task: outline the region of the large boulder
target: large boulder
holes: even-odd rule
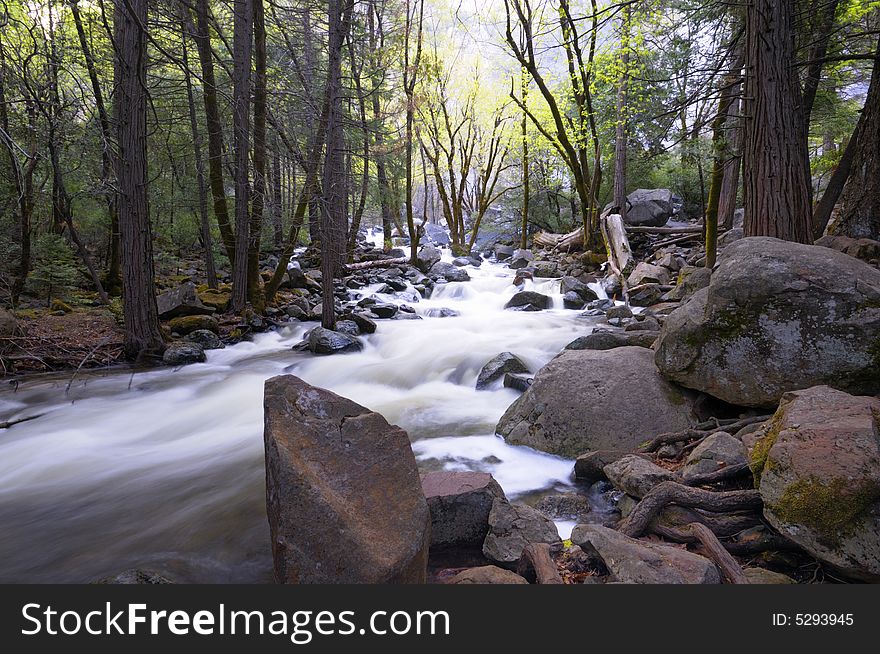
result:
[[[469,281],[470,277],[467,271],[450,263],[438,261],[429,269],[428,276],[435,280],[444,279],[449,282],[462,282]]]
[[[512,296],[510,300],[506,303],[504,308],[525,311],[533,311],[552,308],[553,302],[550,297],[534,291],[520,291]]]
[[[727,432],[719,431],[708,436],[688,455],[685,465],[680,470],[681,478],[686,482],[703,475],[717,472],[724,468],[747,464],[747,450],[741,441]]]
[[[486,558],[498,565],[508,568],[515,568],[525,547],[534,543],[556,544],[561,542],[556,526],[552,521],[536,509],[524,504],[512,504],[503,498],[495,498],[488,518],[489,530],[483,543],[483,553]]]
[[[786,393],[772,419],[767,423],[752,448],[750,456],[764,504],[764,516],[777,530],[844,576],[874,582],[880,581],[880,398],[855,396],[823,386]]]
[[[423,273],[427,273],[435,264],[441,260],[441,254],[440,250],[432,246],[427,246],[420,249],[417,254],[416,261],[416,267]]]
[[[476,390],[483,390],[488,388],[496,381],[501,378],[507,373],[530,373],[528,367],[515,355],[509,352],[502,352],[494,357],[484,365],[479,374],[476,381]]]
[[[775,406],[784,392],[825,384],[856,394],[880,393],[880,271],[854,258],[828,248],[798,244],[765,237],[751,237],[735,242],[724,250],[708,287],[699,291],[667,317],[656,347],[656,364],[665,376],[686,386],[700,390],[733,404],[760,407]]]
[[[354,352],[359,351],[363,349],[363,343],[356,337],[349,334],[338,331],[329,330],[322,327],[316,327],[309,332],[307,339],[308,349],[315,354],[324,355]]]
[[[332,392],[311,386],[295,376],[274,377],[266,382],[264,400],[267,505],[276,582],[287,583],[424,583],[430,540],[430,515],[407,432],[388,423],[382,416]]]
[[[170,320],[168,325],[172,332],[183,335],[187,335],[198,330],[207,330],[215,333],[219,333],[219,324],[216,318],[210,315],[190,315],[186,316],[181,316]]]
[[[214,313],[215,309],[202,303],[195,286],[192,282],[186,282],[177,288],[158,295],[156,299],[159,316],[161,320],[169,320],[180,316],[199,315],[205,315]]]
[[[670,276],[669,270],[661,266],[650,264],[646,262],[639,262],[627,279],[627,283],[629,287],[634,287],[649,283],[654,283],[663,285],[668,284]]]
[[[582,524],[575,527],[571,536],[572,543],[579,545],[586,553],[599,558],[611,574],[614,581],[633,584],[721,584],[721,576],[716,566],[706,558],[676,547],[651,543],[630,538],[614,530],[595,524]]]
[[[531,387],[508,408],[495,429],[512,444],[527,445],[536,449],[571,458],[590,450],[632,450],[656,434],[683,430],[695,424],[691,394],[678,388],[663,378],[654,368],[652,351],[641,347],[622,347],[611,350],[565,350],[538,372]]]
[[[206,355],[203,348],[200,344],[194,342],[180,341],[169,343],[163,354],[163,363],[172,366],[179,366],[206,361]]]
[[[489,515],[495,498],[504,498],[503,490],[489,473],[478,472],[435,471],[422,475],[422,487],[427,500],[431,518],[431,546],[439,548],[481,546],[489,529]]]
[[[652,226],[657,227],[665,225],[674,212],[672,192],[667,189],[637,189],[627,196],[628,207],[626,215],[626,223],[635,226]]]
[[[634,497],[642,498],[655,486],[665,481],[672,481],[675,477],[672,472],[657,465],[644,457],[635,454],[631,454],[622,457],[611,463],[605,465],[604,470],[605,475],[614,487]]]

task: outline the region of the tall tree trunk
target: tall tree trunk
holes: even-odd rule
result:
[[[190,76],[186,74],[185,79],[190,127],[193,144],[193,152],[195,161],[200,225],[200,234],[204,251],[206,270],[206,281],[209,288],[214,289],[218,288],[216,268],[213,251],[213,242],[209,219],[207,189],[204,171],[201,136],[198,125],[193,88]],[[181,4],[181,52],[183,67],[189,70],[188,50],[187,43],[188,21],[186,17],[186,6]]]
[[[130,359],[160,353],[165,347],[160,329],[155,295],[151,229],[147,189],[147,98],[146,69],[147,55],[145,27],[147,23],[147,0],[118,0],[115,4],[114,26],[116,51],[114,108],[118,137],[117,143],[116,176],[119,192],[118,203],[122,252],[125,337],[125,352]]]
[[[807,68],[807,72],[804,83],[803,96],[803,108],[805,129],[809,130],[812,111],[821,76],[823,64],[831,34],[835,24],[835,17],[839,0],[826,0],[825,4],[817,18],[817,24],[811,35],[813,40],[809,53],[809,59],[810,63]]]
[[[621,217],[625,222],[627,210],[626,179],[627,165],[627,103],[630,54],[629,50],[631,11],[631,5],[627,4],[621,14],[621,74],[618,82],[615,139],[615,165],[613,185],[613,205],[616,206]]]
[[[113,165],[110,146],[113,142],[113,135],[96,66],[81,18],[77,0],[68,0],[92,88],[102,137],[101,152],[103,193],[106,199],[110,224],[109,250],[105,280],[106,290],[113,295],[119,295],[122,290],[120,259],[120,239],[116,195],[114,191]]]
[[[723,230],[732,228],[736,209],[742,163],[741,151],[743,130],[741,123],[742,119],[740,110],[742,81],[734,89],[735,99],[730,106],[725,127],[728,147],[724,167],[723,179],[720,191],[718,214],[719,225]]]
[[[205,110],[208,146],[208,176],[213,199],[213,207],[225,252],[231,266],[235,265],[235,236],[231,225],[223,173],[223,126],[219,110],[211,44],[208,0],[196,0],[196,43],[199,56],[202,79],[203,102]]]
[[[263,296],[260,274],[259,261],[266,190],[266,162],[267,82],[266,37],[263,0],[250,0],[253,4],[254,54],[253,145],[253,190],[249,233],[247,282],[248,286],[248,299],[258,311],[262,312]]]
[[[233,71],[233,122],[235,161],[235,260],[233,268],[233,288],[231,309],[238,314],[245,309],[248,299],[248,266],[250,235],[250,185],[249,176],[251,127],[250,122],[250,111],[253,27],[253,0],[234,0]]]
[[[407,13],[404,52],[404,89],[406,96],[405,138],[405,198],[406,220],[410,240],[411,262],[415,265],[419,245],[420,235],[419,231],[415,224],[413,206],[413,161],[412,152],[414,143],[415,91],[415,86],[421,55],[424,0],[407,0],[405,9]],[[418,11],[418,21],[416,39],[416,52],[411,61],[410,50],[410,40],[412,36],[416,11]],[[417,10],[411,9],[412,3],[420,3]]]
[[[528,117],[527,113],[523,108],[521,119],[522,167],[523,201],[521,219],[520,249],[527,249],[527,244],[529,218],[530,192],[529,157],[528,128]],[[526,70],[521,68],[520,74],[521,90],[521,94],[523,106],[527,107],[528,87],[529,82]]]
[[[273,140],[272,165],[272,212],[273,244],[276,249],[282,248],[284,240],[283,225],[282,172],[281,161],[277,136]]]
[[[745,235],[750,236],[768,236],[805,243],[811,242],[811,189],[806,138],[799,84],[793,66],[794,37],[792,0],[752,0],[747,9],[746,86],[745,99],[746,132],[743,157],[745,213]]]
[[[860,143],[865,125],[865,115],[863,111],[837,165],[834,170],[822,195],[813,212],[812,219],[812,234],[815,239],[821,238],[831,219],[832,214],[849,177],[852,167],[853,160]]]
[[[876,51],[878,57],[875,61],[868,92],[860,121],[862,123],[861,132],[856,142],[851,171],[842,195],[840,212],[830,232],[856,238],[880,239],[880,64],[880,40],[879,38]]]
[[[392,236],[392,224],[391,191],[387,174],[384,147],[384,121],[381,111],[379,86],[380,87],[383,72],[375,65],[376,72],[373,81],[373,91],[371,97],[374,138],[375,146],[373,150],[377,173],[376,177],[379,199],[383,232],[383,240],[384,244],[390,244]],[[370,48],[371,52],[376,53],[384,47],[384,34],[382,30],[382,21],[375,0],[370,0],[367,23]]]
[[[340,268],[340,259],[345,246],[345,205],[346,197],[345,144],[343,124],[343,103],[341,73],[342,47],[348,30],[352,3],[343,8],[343,0],[330,0],[328,8],[329,41],[328,52],[328,74],[329,108],[327,124],[327,147],[322,186],[323,192],[321,237],[322,307],[322,326],[327,329],[335,329],[336,320],[335,313],[334,280]]]

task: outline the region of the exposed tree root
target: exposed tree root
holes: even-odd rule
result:
[[[543,543],[533,543],[525,547],[518,562],[517,573],[533,583],[544,584],[564,584],[563,580],[555,563],[550,555],[550,545]]]

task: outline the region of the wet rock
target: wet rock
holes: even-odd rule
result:
[[[721,576],[715,565],[706,558],[679,548],[636,540],[606,527],[585,524],[576,526],[570,539],[587,553],[599,558],[617,582],[635,584],[721,584]]]
[[[636,319],[636,321],[629,323],[624,328],[626,332],[643,331],[659,332],[661,328],[661,324],[655,317],[648,316],[640,320]]]
[[[343,313],[342,319],[354,322],[357,326],[361,333],[366,334],[376,333],[377,325],[373,320],[360,313]]]
[[[644,262],[639,262],[627,280],[628,287],[635,287],[646,283],[669,284],[669,271],[663,267],[654,265]]]
[[[470,277],[466,271],[449,263],[440,261],[434,264],[428,273],[429,277],[436,281],[444,278],[447,282],[462,282],[469,281]]]
[[[197,344],[202,347],[203,350],[223,349],[225,346],[222,342],[217,334],[208,330],[196,330],[187,335],[186,340]]]
[[[740,440],[726,432],[721,431],[708,436],[691,452],[680,472],[682,479],[686,482],[697,476],[713,473],[723,468],[747,463],[747,453],[746,448]]]
[[[548,296],[532,291],[520,291],[512,296],[510,300],[505,305],[504,309],[514,309],[525,310],[524,308],[530,306],[535,308],[530,310],[540,310],[552,308],[552,299]]]
[[[530,250],[524,249],[516,249],[513,253],[508,263],[508,267],[512,269],[520,269],[530,265],[534,258],[534,256]]]
[[[426,273],[437,263],[441,260],[441,253],[438,248],[431,246],[422,247],[417,254],[416,266],[421,273]]]
[[[583,309],[585,303],[582,297],[577,293],[573,291],[569,291],[563,295],[563,305],[565,309],[579,310]]]
[[[574,466],[574,474],[576,480],[589,483],[607,479],[604,468],[608,465],[626,456],[632,455],[632,452],[628,450],[597,450],[585,453],[577,457]]]
[[[656,363],[664,376],[738,406],[773,407],[785,391],[825,384],[856,394],[880,393],[880,270],[832,249],[755,236],[736,242],[723,251],[709,286],[699,291],[667,317],[657,345]]]
[[[628,207],[626,214],[626,224],[636,226],[652,226],[657,227],[665,225],[674,212],[672,192],[666,189],[637,189],[627,196]]]
[[[692,396],[662,378],[653,366],[652,351],[639,347],[623,347],[608,351],[586,350],[565,350],[538,372],[531,387],[508,408],[495,429],[512,444],[527,445],[539,450],[572,458],[586,451],[602,449],[635,449],[646,439],[646,428],[652,433],[679,431],[690,427],[695,421],[692,405]]]
[[[171,366],[178,366],[203,362],[207,359],[204,350],[199,344],[192,342],[177,341],[171,343],[167,346],[163,355],[163,364]]]
[[[613,320],[620,320],[632,318],[633,314],[632,310],[622,304],[618,306],[613,306],[608,309],[605,314],[606,318],[609,322]]]
[[[282,376],[267,380],[264,395],[267,504],[276,581],[283,583],[425,583],[427,557],[430,540],[430,516],[408,436],[401,428],[389,425],[382,416],[332,392],[312,386],[293,376]]]
[[[524,548],[531,543],[544,543],[555,544],[561,542],[556,527],[552,521],[535,509],[523,504],[511,504],[505,499],[495,498],[489,516],[489,530],[483,545],[483,553],[486,558],[502,567],[514,568],[518,562]]]
[[[585,283],[572,276],[564,276],[560,283],[560,288],[563,295],[573,292],[577,294],[584,303],[598,301],[597,293]]]
[[[553,278],[559,276],[559,271],[558,264],[554,261],[535,261],[531,264],[534,270],[533,274],[537,278]]]
[[[752,447],[750,459],[764,504],[764,516],[774,528],[843,576],[873,582],[880,581],[880,456],[880,398],[855,396],[823,386],[784,394],[778,409]]]
[[[489,514],[495,498],[504,498],[503,490],[489,473],[477,472],[460,472],[441,471],[425,473],[421,480],[431,517],[431,547],[468,547],[482,544],[489,529]]]
[[[129,569],[115,575],[98,580],[94,584],[111,585],[157,585],[174,584],[175,582],[160,574],[152,571],[139,569]]]
[[[444,308],[432,308],[425,311],[425,316],[428,317],[439,318],[456,317],[460,315],[458,311],[448,308],[442,307]]]
[[[315,354],[326,355],[355,352],[363,349],[363,343],[355,337],[348,334],[323,328],[319,326],[311,330],[307,336],[308,350]]]
[[[182,316],[172,319],[168,325],[172,332],[182,335],[187,335],[197,330],[205,330],[217,333],[219,332],[219,323],[215,317],[208,315],[191,315],[187,316]]]
[[[481,584],[500,584],[504,585],[517,584],[529,584],[526,579],[512,571],[492,565],[488,565],[464,570],[451,578],[444,583],[458,585]]]
[[[360,336],[360,330],[358,326],[354,321],[348,320],[339,320],[336,324],[336,331],[345,334],[352,336]]]
[[[397,305],[389,303],[377,303],[370,306],[370,311],[380,319],[389,319],[394,317],[400,309]]]
[[[535,505],[536,509],[551,519],[577,521],[587,520],[591,511],[591,507],[588,498],[578,493],[565,493],[553,494],[545,496]]]
[[[509,352],[502,352],[494,357],[483,366],[477,378],[476,385],[476,390],[482,390],[487,388],[500,378],[506,373],[526,373],[530,372],[527,366],[515,355]]]
[[[524,392],[530,387],[534,377],[530,374],[505,373],[503,380],[503,386],[517,391]]]
[[[655,464],[642,456],[631,454],[619,459],[605,466],[604,471],[607,478],[616,488],[636,498],[641,498],[655,486],[662,482],[674,480],[675,476],[672,472]]]
[[[646,283],[629,289],[629,299],[631,304],[638,307],[648,307],[661,301],[664,295],[669,289],[669,287],[654,283]]]
[[[494,248],[494,253],[497,261],[504,261],[510,259],[514,252],[514,248],[511,246],[499,244],[496,244]]]
[[[665,294],[663,299],[678,301],[686,299],[690,297],[699,290],[708,286],[710,282],[711,274],[711,270],[704,267],[686,266],[680,270],[676,287]]]
[[[186,282],[177,288],[158,295],[156,301],[160,320],[169,320],[180,316],[201,315],[206,315],[214,313],[214,309],[202,303],[197,293],[195,285],[191,282]]]

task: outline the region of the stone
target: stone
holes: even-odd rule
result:
[[[419,250],[416,257],[416,266],[421,273],[426,273],[437,263],[441,260],[441,253],[438,248],[431,246],[426,246]]]
[[[139,569],[129,569],[117,574],[99,580],[94,582],[95,584],[108,585],[163,585],[176,583],[163,575],[152,571]]]
[[[757,567],[753,568],[744,568],[743,571],[750,584],[775,585],[796,584],[795,580],[784,574],[776,572],[764,568]]]
[[[457,585],[482,584],[502,584],[506,585],[517,584],[529,584],[526,579],[512,571],[508,570],[492,565],[478,567],[467,569],[457,574],[444,583]]]
[[[505,373],[502,383],[504,388],[508,388],[522,392],[525,392],[530,387],[534,377],[530,374]]]
[[[624,333],[598,329],[587,335],[579,337],[565,346],[565,349],[572,350],[608,350],[628,345],[627,339]]]
[[[583,309],[585,304],[584,299],[576,292],[570,291],[563,294],[563,305],[565,309],[578,310]]]
[[[592,508],[587,497],[574,492],[547,495],[540,499],[534,507],[546,516],[555,520],[578,521],[587,520]]]
[[[664,295],[665,300],[681,301],[690,297],[697,291],[708,286],[711,278],[711,270],[704,267],[685,266],[679,272],[676,286]]]
[[[360,313],[350,312],[352,313],[346,313],[342,315],[342,320],[348,320],[356,324],[361,333],[366,334],[370,334],[375,333],[377,326],[376,322]]]
[[[686,482],[697,476],[716,472],[723,468],[738,465],[746,464],[748,454],[746,448],[740,440],[726,432],[721,431],[712,434],[705,438],[690,454],[680,472],[682,479]]]
[[[629,287],[635,287],[646,283],[669,284],[669,272],[666,268],[644,262],[639,262],[626,281]]]
[[[190,315],[177,317],[170,320],[168,325],[172,332],[182,335],[187,335],[197,330],[207,330],[215,333],[219,333],[219,323],[215,317],[208,315]]]
[[[207,289],[198,292],[198,297],[202,304],[213,309],[217,312],[225,312],[231,299],[231,292],[211,289]]]
[[[502,352],[494,357],[482,367],[476,381],[476,390],[483,390],[489,387],[506,373],[530,373],[528,367],[515,355],[509,352]]]
[[[428,309],[424,312],[425,317],[439,318],[456,317],[460,315],[459,311],[444,307],[439,308],[434,308]]]
[[[645,307],[653,305],[661,301],[665,293],[670,290],[668,286],[661,285],[656,283],[645,283],[629,289],[629,298],[631,305],[639,307]]]
[[[206,361],[206,356],[203,348],[199,344],[192,342],[176,341],[168,344],[163,354],[163,364],[173,366],[179,366]]]
[[[203,350],[223,349],[225,346],[217,334],[209,330],[195,330],[186,336],[186,340],[197,344],[202,347]]]
[[[627,196],[628,207],[625,220],[626,224],[636,226],[648,226],[659,227],[665,225],[674,212],[672,192],[666,189],[637,189]]]
[[[534,261],[532,264],[534,277],[539,278],[549,278],[560,277],[559,273],[558,264],[554,261],[543,261]]]
[[[0,337],[8,338],[12,337],[21,336],[24,332],[19,322],[12,312],[0,307]]]
[[[776,412],[750,450],[750,460],[764,504],[764,516],[774,528],[841,575],[848,578],[874,582],[880,581],[880,435],[880,398],[855,396],[824,386],[785,393]]]
[[[623,305],[619,305],[617,306],[613,306],[608,309],[605,314],[607,320],[622,319],[633,318],[633,312],[627,307]]]
[[[336,331],[345,334],[352,336],[360,336],[360,330],[358,326],[354,321],[348,320],[338,320],[336,323]]]
[[[695,424],[692,395],[668,382],[654,369],[652,351],[639,347],[623,347],[608,351],[586,350],[565,350],[537,372],[530,388],[509,407],[496,426],[496,431],[512,444],[526,445],[539,450],[571,458],[589,450],[608,449],[634,449],[656,434],[683,430]]]
[[[467,271],[450,263],[439,261],[430,268],[428,275],[429,277],[436,281],[442,278],[449,282],[465,282],[471,280]]]
[[[553,304],[552,298],[534,291],[520,291],[513,295],[509,301],[505,305],[504,309],[517,309],[521,310],[525,307],[530,306],[535,308],[534,310],[551,309]]]
[[[177,288],[158,295],[156,299],[159,317],[162,320],[169,320],[180,316],[199,315],[206,315],[214,313],[214,308],[204,305],[200,299],[195,286],[192,282],[186,282]]]
[[[572,542],[580,547],[587,553],[601,560],[612,576],[613,581],[630,584],[720,584],[722,580],[717,567],[708,559],[680,548],[633,539],[606,527],[592,524],[582,524],[575,527],[571,536]]]
[[[633,454],[622,457],[604,467],[604,472],[609,481],[618,489],[636,498],[642,498],[655,486],[665,481],[671,481],[675,479],[675,475],[670,471],[657,465],[644,457]]]
[[[719,235],[717,245],[718,249],[723,249],[729,245],[745,237],[743,227],[735,227]]]
[[[397,305],[390,303],[380,303],[378,302],[370,306],[370,311],[376,316],[381,319],[389,319],[395,317],[398,313],[400,309]]]
[[[357,338],[348,334],[337,331],[330,330],[319,326],[310,330],[307,336],[308,350],[315,354],[324,355],[355,352],[363,349],[363,343]]]
[[[857,239],[841,235],[826,235],[815,241],[815,245],[834,249],[864,261],[875,261],[880,258],[880,241],[868,238],[861,238]]]
[[[637,320],[628,324],[624,327],[625,332],[644,331],[659,332],[661,328],[660,322],[655,318],[651,316],[645,316],[642,320],[636,319]]]
[[[604,469],[606,465],[613,463],[626,456],[632,455],[632,452],[627,450],[598,450],[588,452],[577,457],[574,466],[574,476],[577,481],[591,483],[607,479]],[[645,457],[648,455],[636,455]]]
[[[496,244],[494,248],[494,253],[497,261],[504,261],[510,259],[514,252],[514,247],[501,244]]]
[[[494,563],[507,568],[514,568],[519,560],[523,550],[528,544],[539,543],[557,544],[561,542],[555,524],[548,518],[535,509],[525,504],[511,504],[506,499],[496,498],[493,502],[488,518],[489,528],[483,546],[483,555]]]
[[[495,498],[504,498],[503,490],[489,473],[477,472],[462,472],[438,471],[424,474],[421,480],[431,517],[431,546],[440,548],[481,546],[489,530],[489,515]]]
[[[597,301],[598,299],[596,292],[585,283],[572,276],[566,276],[561,279],[560,286],[560,292],[564,295],[574,291],[581,299],[583,303]]]
[[[389,424],[382,416],[325,389],[316,388],[289,374],[267,380],[264,397],[267,505],[276,582],[286,583],[425,583],[431,517],[407,433],[398,427]]]
[[[735,242],[722,252],[708,287],[700,290],[667,317],[656,347],[656,364],[665,377],[738,406],[774,407],[785,392],[825,384],[855,394],[875,394],[880,392],[880,271],[861,261],[828,248],[798,244],[765,237],[754,237]]]

